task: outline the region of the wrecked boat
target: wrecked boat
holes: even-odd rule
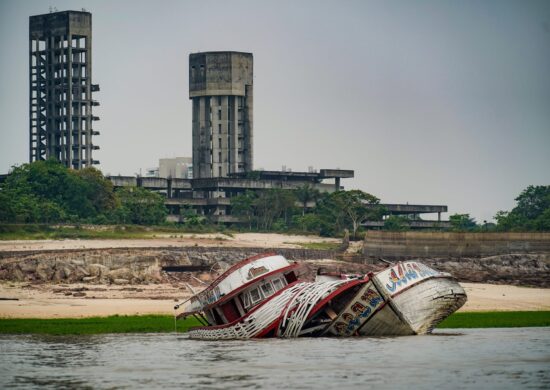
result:
[[[429,333],[443,320],[462,306],[467,301],[466,293],[454,277],[447,273],[437,271],[417,261],[406,261],[389,264],[385,270],[364,275],[318,274],[315,281],[306,281],[301,279],[303,269],[299,263],[289,261],[283,256],[273,253],[267,253],[248,258],[228,268],[205,289],[188,300],[175,306],[175,311],[187,303],[183,312],[177,315],[178,319],[194,316],[204,325],[188,330],[189,338],[211,340],[279,337],[283,338],[304,337],[395,336]]]

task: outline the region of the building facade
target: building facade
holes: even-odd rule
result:
[[[189,97],[192,101],[193,167],[193,178],[205,178],[226,177],[234,173],[249,172],[253,170],[253,58],[252,53],[232,52],[209,52],[189,54]]]
[[[158,176],[164,178],[193,179],[192,162],[192,157],[176,157],[174,158],[165,158],[159,159],[159,165]]]
[[[78,169],[91,166],[100,162],[93,158],[92,152],[100,148],[91,139],[100,133],[93,129],[93,123],[100,119],[92,114],[92,108],[100,104],[91,98],[93,92],[99,91],[99,86],[92,83],[92,13],[81,11],[65,11],[33,16],[29,20],[30,129],[30,162],[54,158],[71,168]]]

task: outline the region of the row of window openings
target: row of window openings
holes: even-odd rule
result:
[[[283,288],[286,284],[286,280],[283,278],[278,278],[270,281],[266,281],[262,284],[257,287],[250,290],[241,294],[241,300],[245,309],[248,309],[260,302],[264,299],[269,297],[275,293]]]
[[[237,119],[240,123],[241,122],[244,120],[244,115],[242,111],[239,111]],[[220,110],[218,110],[217,117],[218,120],[222,120],[222,111]],[[229,111],[228,109],[228,113],[227,120],[230,121],[231,121],[230,109]],[[209,120],[212,121],[213,117],[212,116],[212,112],[210,112]]]
[[[82,78],[87,77],[87,73],[86,68],[87,67],[81,66],[73,70],[71,77],[76,78]],[[65,68],[58,70],[54,71],[54,78],[64,78],[68,77],[67,73],[68,73],[66,68]]]
[[[81,107],[73,107],[72,111],[72,115],[77,116],[87,116],[88,114],[87,105],[81,105]],[[66,107],[62,107],[60,108],[55,110],[56,115],[60,116],[64,116],[68,115],[68,111]],[[83,122],[85,121],[84,119]]]
[[[78,114],[73,114],[74,116],[72,119],[73,127],[79,127],[83,129],[86,127],[87,119],[89,118],[83,117],[87,115],[81,115],[77,113]],[[45,115],[44,110],[39,111],[41,112],[33,111],[31,113],[31,119],[35,120],[37,119],[39,114],[41,114]],[[56,122],[61,124],[63,130],[66,129],[66,125],[67,121],[62,118],[58,118]],[[66,116],[66,114],[58,114],[58,116]],[[78,126],[79,121],[81,124],[82,122],[82,126]]]
[[[222,138],[218,138],[218,148],[221,149],[223,148],[223,143]],[[243,146],[242,144],[243,142],[241,137],[238,141],[238,145],[237,148],[242,150]],[[227,148],[230,149],[231,149],[230,140],[229,138],[227,141]],[[212,143],[212,135],[210,138],[210,139]],[[243,152],[241,151],[237,152],[240,154]],[[211,150],[213,145],[211,143]],[[212,154],[212,151],[211,152]]]
[[[67,64],[69,56],[66,52],[62,54],[55,54],[48,57],[50,59],[49,64],[51,66],[58,64]],[[87,52],[79,52],[77,53],[72,53],[71,59],[73,63],[86,63]],[[35,54],[31,56],[31,66],[37,66],[38,62],[38,56],[35,52]],[[42,59],[41,63],[46,62],[46,58],[42,56],[41,59]]]
[[[79,129],[84,132],[88,130],[85,119],[81,121],[79,127],[79,121],[77,121],[73,120],[71,128],[74,130],[78,130]],[[69,130],[68,126],[66,121],[56,121],[56,124],[57,130],[61,131],[65,131]],[[36,120],[36,113],[33,113],[31,117],[34,120]]]
[[[55,102],[61,102],[67,104],[68,95],[67,92],[63,92],[58,94],[54,94]],[[74,101],[83,100],[87,100],[86,97],[86,92],[84,91],[80,91],[82,92],[77,92],[72,94],[72,95],[73,104],[77,102]],[[37,91],[32,89],[31,94],[31,98],[36,100],[37,96]],[[49,90],[48,96],[51,100],[52,96],[52,95]],[[41,97],[42,99],[46,99],[46,95],[44,93]]]
[[[53,45],[50,41],[50,48],[56,49],[63,48],[69,48],[69,41],[67,36],[63,36],[63,39],[53,39]],[[37,50],[41,51],[46,50],[46,40],[31,40],[31,47],[32,51],[37,51]],[[86,48],[86,40],[85,36],[80,38],[72,38],[70,47],[75,48]]]

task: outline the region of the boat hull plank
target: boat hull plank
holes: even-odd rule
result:
[[[358,334],[362,336],[392,336],[411,335],[415,334],[412,328],[406,323],[402,321],[389,304],[386,304],[382,309],[373,316],[363,327],[359,329]]]
[[[400,311],[403,317],[417,334],[423,334],[431,332],[435,326],[455,311],[459,309],[466,301],[466,295],[464,290],[453,278],[432,278],[415,285],[396,296],[392,299],[396,309]]]

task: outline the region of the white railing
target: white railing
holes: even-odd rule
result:
[[[288,288],[273,298],[251,314],[242,321],[231,326],[223,327],[202,328],[190,330],[188,334],[190,338],[205,339],[243,339],[252,338],[259,334],[276,320],[283,315],[281,323],[277,333],[281,337],[298,337],[311,311],[317,303],[343,284],[350,280],[339,280],[337,281],[311,283],[307,282],[302,282]]]
[[[231,326],[218,328],[202,328],[188,331],[189,338],[206,339],[245,339],[254,337],[280,317],[282,311],[285,307],[288,301],[298,292],[310,283],[302,282],[288,288],[273,298],[240,322]]]
[[[291,299],[284,312],[279,331],[279,336],[289,338],[298,337],[311,311],[319,301],[327,296],[341,285],[349,282],[349,280],[340,280],[336,281],[318,282],[309,284],[296,293]]]

